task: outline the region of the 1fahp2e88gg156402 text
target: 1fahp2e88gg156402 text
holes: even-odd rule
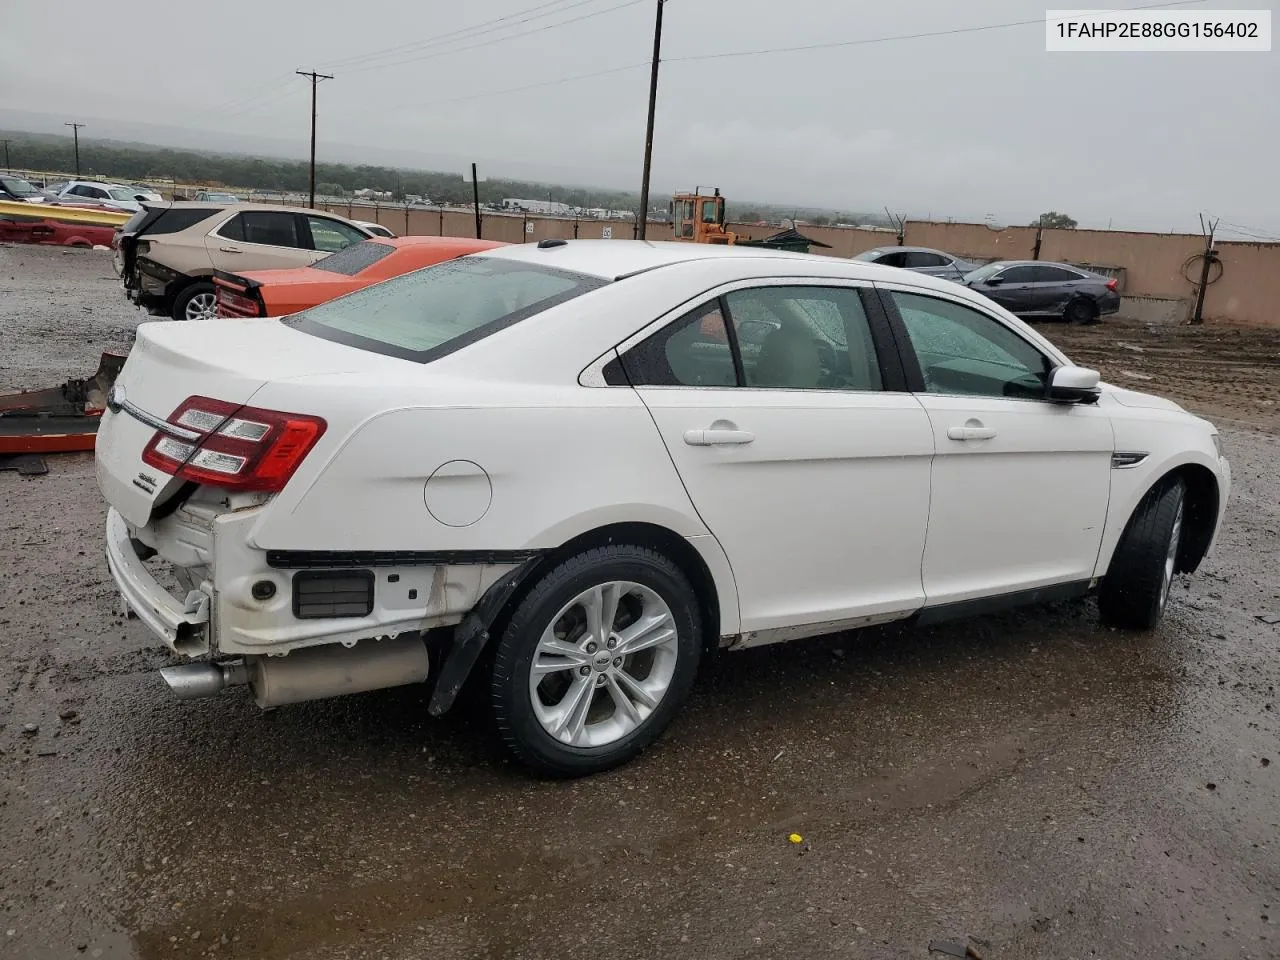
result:
[[[1271,50],[1271,10],[1222,10],[1200,11],[1132,10],[1051,10],[1046,13],[1046,51],[1109,52],[1211,51],[1226,52],[1263,52]]]

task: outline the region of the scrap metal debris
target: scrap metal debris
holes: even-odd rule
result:
[[[108,352],[102,354],[97,372],[86,378],[73,378],[58,386],[0,396],[0,454],[45,453],[92,450],[101,414],[106,408],[108,394],[125,362],[125,356]]]
[[[933,953],[941,953],[946,955],[974,960],[983,960],[982,956],[972,944],[967,944],[949,940],[934,940],[929,943],[929,951]]]
[[[48,470],[47,464],[42,457],[34,454],[15,454],[11,455],[0,455],[0,471],[9,470],[14,470],[21,476],[38,476],[46,474]]]

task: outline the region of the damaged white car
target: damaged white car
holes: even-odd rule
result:
[[[651,743],[678,711],[704,654],[912,617],[920,622],[1096,591],[1104,619],[1146,629],[1161,618],[1175,574],[1194,570],[1210,548],[1229,494],[1230,472],[1214,427],[1166,400],[1109,387],[990,300],[944,280],[856,262],[709,245],[546,241],[506,247],[424,269],[283,319],[144,324],[103,417],[97,445],[98,480],[109,505],[106,557],[128,607],[187,662],[162,671],[179,696],[204,696],[246,682],[262,707],[429,680],[431,713],[447,710],[470,674],[485,686],[503,739],[529,765],[558,774],[590,773],[626,761]],[[165,589],[153,568],[164,560],[181,588]]]

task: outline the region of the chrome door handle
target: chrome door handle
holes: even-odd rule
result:
[[[222,252],[227,253],[237,253],[237,254],[241,252],[239,248],[224,246],[222,246],[218,249]]]
[[[948,438],[955,441],[984,440],[994,438],[998,433],[993,429],[978,424],[974,425],[956,426],[948,428],[947,434]]]
[[[699,430],[689,430],[684,433],[684,440],[686,444],[696,446],[729,445],[738,445],[750,443],[755,439],[754,434],[748,431],[733,429],[711,428]]]

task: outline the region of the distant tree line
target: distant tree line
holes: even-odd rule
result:
[[[236,154],[214,154],[133,143],[80,138],[81,176],[126,181],[172,180],[178,183],[296,193],[309,189],[307,162]],[[390,193],[394,201],[403,201],[406,196],[422,196],[439,203],[466,204],[472,201],[472,186],[457,172],[436,172],[360,164],[320,163],[316,165],[317,193],[327,196],[348,196],[357,190],[368,189]],[[575,207],[638,211],[638,192],[567,186],[540,182],[490,178],[478,185],[481,203],[500,203],[503,198],[550,200]],[[11,163],[16,169],[68,173],[75,170],[71,137],[8,132]],[[801,218],[816,224],[839,222],[882,223],[884,218],[872,214],[836,213],[829,210],[729,202],[727,212],[729,219],[749,221]],[[667,207],[669,195],[652,195],[654,212]]]

